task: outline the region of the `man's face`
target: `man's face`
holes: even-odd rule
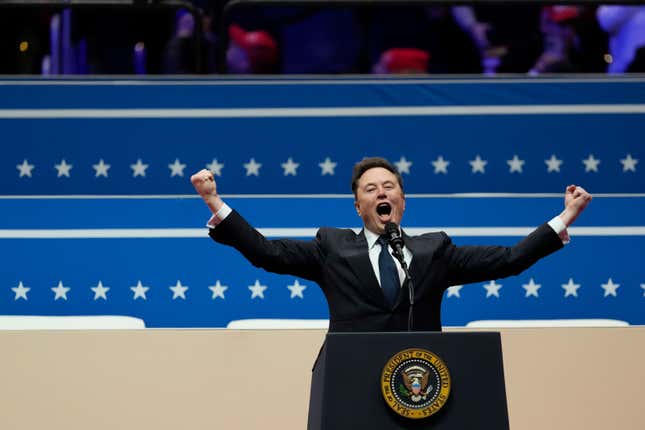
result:
[[[405,197],[396,177],[395,174],[384,168],[380,167],[376,167],[365,171],[359,179],[356,194],[355,207],[359,216],[361,217],[366,228],[375,233],[380,234],[384,233],[384,225],[388,222],[393,222],[399,225],[405,209]]]

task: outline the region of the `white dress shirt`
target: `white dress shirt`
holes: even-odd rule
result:
[[[374,272],[379,283],[380,286],[381,282],[380,279],[379,260],[379,256],[382,248],[378,241],[379,235],[374,233],[368,229],[364,227],[364,233],[368,244],[369,256]],[[397,268],[400,284],[401,287],[405,279],[405,274],[398,259],[394,257],[392,248],[388,246],[388,251],[394,260]],[[405,262],[409,269],[412,258],[412,255],[408,248],[404,245],[402,249]]]

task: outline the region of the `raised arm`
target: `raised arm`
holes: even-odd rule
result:
[[[211,228],[209,234],[213,240],[219,243],[234,247],[253,265],[274,273],[289,274],[315,281],[319,279],[323,262],[323,255],[320,244],[320,237],[310,241],[285,239],[269,240],[247,222],[240,214],[228,207],[222,200],[217,191],[217,185],[211,172],[205,169],[191,176],[191,182],[213,214],[208,224]]]
[[[558,217],[564,230],[559,231],[557,227],[560,223],[551,221],[542,225],[515,245],[510,247],[496,246],[457,246],[452,243],[446,234],[442,256],[446,266],[449,284],[454,285],[464,284],[502,278],[518,274],[525,270],[540,259],[561,248],[569,239],[566,229],[574,222],[591,201],[592,196],[580,186],[570,185],[565,189],[564,204],[564,209]]]

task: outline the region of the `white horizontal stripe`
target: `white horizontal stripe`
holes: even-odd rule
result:
[[[141,195],[82,195],[0,195],[0,200],[84,200],[139,199],[202,199],[196,194]],[[453,193],[449,194],[406,194],[406,199],[455,198],[562,198],[565,193]],[[354,198],[353,194],[221,194],[222,199],[321,199]],[[645,193],[593,193],[593,198],[645,198]]]
[[[205,238],[207,234],[207,229],[181,228],[177,229],[169,228],[167,229],[26,229],[0,230],[0,239],[97,239],[120,238]],[[535,229],[533,227],[416,227],[412,228],[405,228],[406,234],[415,235],[436,231],[444,231],[453,237],[477,237],[490,236],[494,237],[509,236],[525,236]],[[573,227],[569,229],[571,236],[645,236],[645,226],[607,226],[605,227]],[[290,237],[307,238],[314,237],[317,232],[317,228],[259,228],[260,233],[268,237]],[[361,231],[359,227],[354,227],[355,232]]]
[[[494,106],[426,106],[380,107],[339,107],[317,108],[250,108],[228,109],[0,109],[0,119],[69,119],[152,118],[256,118],[299,117],[366,117],[389,116],[446,116],[469,115],[528,115],[551,114],[640,114],[645,113],[645,104],[599,104],[595,105],[516,105]]]

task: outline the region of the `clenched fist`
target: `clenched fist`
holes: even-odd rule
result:
[[[205,169],[203,169],[191,176],[191,182],[193,186],[214,214],[221,208],[223,202],[217,192],[217,186],[212,171]]]
[[[565,195],[565,208],[560,217],[567,227],[572,224],[580,214],[587,206],[592,199],[592,195],[587,192],[584,188],[574,185],[570,185],[566,188]]]

